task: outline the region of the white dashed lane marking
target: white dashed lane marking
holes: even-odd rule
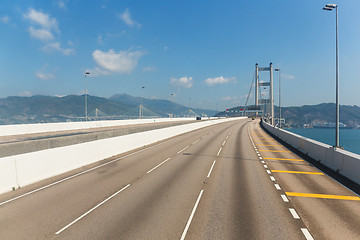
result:
[[[209,178],[214,166],[216,162],[216,160],[214,160],[214,161],[207,176],[207,178]]]
[[[281,196],[284,202],[289,202],[288,198],[286,197],[287,196],[282,194]]]
[[[308,230],[309,229],[303,228],[301,228],[301,232],[302,231],[304,235],[307,240],[314,240],[314,238],[313,238]]]
[[[178,152],[177,151],[178,154],[182,152],[188,148],[190,147],[188,146],[184,148]]]
[[[290,208],[289,209],[289,210],[291,213],[293,217],[293,218],[297,219],[301,219],[300,218],[296,211],[294,210],[296,209]]]
[[[165,160],[153,168],[147,172],[148,174],[154,170],[159,167],[163,164],[170,160],[172,158],[169,158]]]

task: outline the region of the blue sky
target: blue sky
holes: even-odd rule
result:
[[[321,9],[328,2],[308,0],[302,1],[269,0],[249,1],[221,1],[203,0],[199,1],[101,0],[97,1],[75,0],[14,0],[0,2],[0,97],[42,95],[61,96],[71,94],[84,94],[84,72],[89,70],[88,83],[88,94],[109,97],[117,93],[127,93],[134,96],[162,99],[171,99],[181,104],[208,108],[220,110],[244,104],[253,78],[255,63],[264,68],[271,62],[282,71],[282,106],[296,106],[335,101],[335,12],[326,12]],[[359,89],[360,61],[360,15],[356,8],[357,0],[336,1],[339,7],[340,61],[340,104],[360,105]],[[278,74],[274,73],[274,95],[278,94]],[[268,73],[262,72],[259,79],[269,81]]]

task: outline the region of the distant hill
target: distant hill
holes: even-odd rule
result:
[[[39,95],[28,97],[21,97],[13,96],[5,98],[0,98],[0,124],[17,124],[30,123],[51,122],[80,121],[84,121],[85,110],[84,95],[70,95],[62,97],[46,96]],[[139,106],[141,101],[141,97],[134,97],[124,94],[118,94],[109,98],[105,98],[87,95],[88,109],[88,117],[94,120],[97,115],[99,119],[114,119],[135,118],[139,116]],[[155,100],[143,98],[143,104],[144,108],[143,113],[143,117],[168,117],[169,113],[173,113],[177,116],[188,116],[188,108],[171,101],[165,100]],[[205,113],[211,116],[215,114],[215,111],[205,109]],[[197,114],[201,114],[202,110],[193,109]]]
[[[282,117],[285,118],[287,123],[293,127],[300,127],[304,124],[310,124],[310,125],[318,123],[335,123],[336,117],[336,105],[333,103],[324,103],[316,105],[306,105],[299,107],[288,107],[282,108]],[[348,126],[353,127],[357,127],[360,123],[360,107],[355,105],[351,106],[347,105],[340,105],[340,121]],[[275,113],[278,117],[278,107],[275,107]]]
[[[335,107],[336,107],[334,103],[324,103],[316,105],[306,105],[298,107],[282,107],[282,118],[285,118],[286,125],[290,127],[302,127],[306,124],[312,125],[318,123],[335,123]],[[354,106],[344,105],[340,105],[340,121],[348,126],[353,127],[358,127],[360,124],[360,107],[355,105]],[[230,116],[241,115],[235,111],[245,108],[243,106],[239,106],[228,110],[230,112],[221,112],[216,114],[216,116]],[[275,117],[278,117],[279,111],[279,107],[274,105],[274,111]]]
[[[81,96],[77,95],[71,95],[62,97],[44,96],[37,95],[39,96],[25,97],[9,97],[0,99],[0,124],[34,123],[43,122],[49,122],[70,121],[75,120],[78,118],[84,118],[85,113],[84,106],[84,95]],[[108,99],[94,96],[87,96],[88,106],[88,116],[95,116],[95,109],[98,108],[103,113],[107,115],[112,115],[121,113],[134,107],[128,104],[110,101]]]

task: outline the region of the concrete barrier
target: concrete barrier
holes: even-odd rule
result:
[[[356,183],[360,185],[360,155],[344,150],[337,148],[336,149],[329,145],[295,134],[287,131],[283,129],[276,128],[265,122],[262,122],[262,126],[271,133],[288,144],[317,161],[318,161],[327,167],[335,171]]]
[[[161,122],[184,121],[189,120],[193,120],[196,118],[156,118],[152,119],[142,119],[120,120],[97,121],[79,122],[73,122],[51,123],[28,124],[6,125],[0,125],[0,136],[7,136],[14,135],[27,134],[47,132],[64,131],[71,130],[85,129],[105,127],[110,127],[126,125],[144,124],[148,123]]]
[[[96,162],[146,145],[147,145],[184,133],[212,125],[229,121],[239,120],[244,118],[229,118],[215,120],[201,121],[194,123],[142,132],[77,144],[17,155],[0,158],[0,194],[9,191],[14,187],[19,188],[41,180]]]

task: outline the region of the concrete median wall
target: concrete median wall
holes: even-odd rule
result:
[[[105,127],[110,127],[126,125],[142,124],[158,122],[165,122],[180,121],[193,120],[196,118],[155,118],[153,119],[142,119],[122,120],[100,121],[76,122],[49,123],[31,124],[4,125],[0,125],[0,136],[4,136],[17,135],[47,132],[63,131],[72,130],[85,129]]]
[[[171,127],[142,132],[110,138],[72,145],[17,155],[0,158],[0,194],[9,191],[14,187],[16,188],[25,186],[38,181],[90,164],[146,145],[147,145],[188,132],[215,124],[242,119],[243,118],[230,118],[223,119],[204,121]]]
[[[262,126],[271,133],[277,137],[308,156],[344,176],[358,184],[360,184],[360,155],[344,150],[340,149],[336,149],[329,145],[295,134],[282,129],[277,128],[270,125],[268,123],[262,122]]]

